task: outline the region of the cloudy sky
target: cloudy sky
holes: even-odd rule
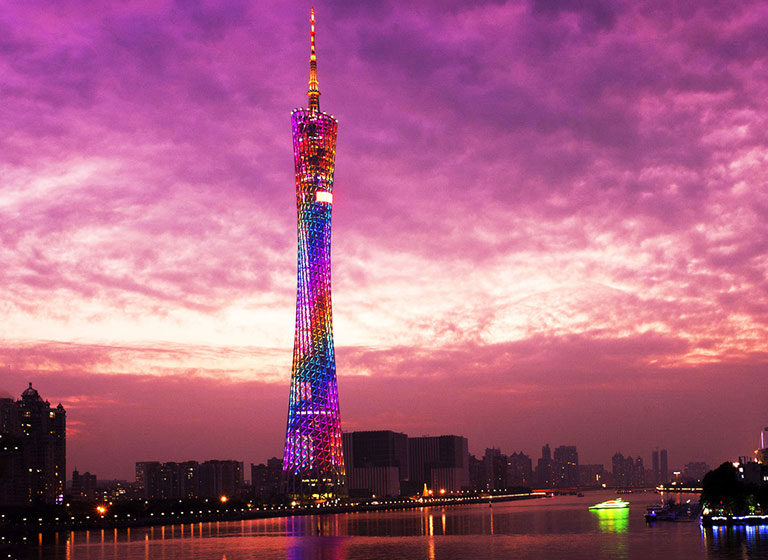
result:
[[[768,403],[768,9],[760,2],[523,0],[506,2],[316,2],[321,107],[339,119],[333,226],[334,324],[343,430],[392,429],[415,435],[464,434],[477,455],[490,445],[539,457],[542,443],[578,445],[581,463],[608,462],[615,451],[649,459],[654,447],[668,447],[672,466],[699,459],[714,464],[754,451]],[[30,381],[52,403],[62,402],[68,411],[68,466],[110,477],[133,478],[135,461],[230,458],[256,463],[283,453],[295,310],[296,226],[290,111],[307,103],[309,2],[75,1],[15,2],[0,13],[0,389],[17,397]]]

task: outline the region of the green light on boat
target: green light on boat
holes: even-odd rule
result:
[[[629,502],[625,501],[621,498],[618,498],[613,500],[608,500],[594,505],[589,507],[590,510],[615,509],[621,509],[629,507]]]

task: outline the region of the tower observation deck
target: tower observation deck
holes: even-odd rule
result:
[[[298,220],[298,255],[295,335],[283,469],[289,494],[299,497],[333,497],[343,494],[345,478],[332,326],[331,281],[331,221],[337,128],[337,120],[332,116],[320,111],[315,46],[315,17],[313,9],[310,16],[311,32],[310,76],[308,95],[308,108],[295,109],[292,113],[292,124]]]

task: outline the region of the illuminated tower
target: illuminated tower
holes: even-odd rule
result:
[[[334,117],[320,111],[315,48],[314,9],[311,13],[311,52],[310,56],[309,107],[293,110],[292,127],[295,167],[298,220],[298,269],[295,335],[289,405],[283,467],[290,494],[303,497],[340,495],[343,491],[345,472],[342,444],[332,328],[331,271],[330,255],[332,198],[337,122]]]

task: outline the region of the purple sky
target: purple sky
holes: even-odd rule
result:
[[[578,445],[581,463],[608,462],[615,451],[648,459],[655,446],[668,447],[672,466],[699,459],[714,465],[755,450],[768,403],[768,8],[761,2],[534,1],[528,2],[316,2],[321,107],[340,119],[333,217],[334,320],[343,429],[394,429],[414,435],[455,433],[467,436],[474,454],[490,446],[539,456],[542,443]],[[31,380],[45,398],[68,408],[68,467],[92,471],[101,477],[133,478],[135,460],[236,459],[256,463],[283,452],[295,309],[296,227],[290,110],[306,104],[308,72],[308,2],[88,2],[58,0],[17,3],[0,10],[0,274],[5,288],[0,299],[0,388],[17,397]]]

